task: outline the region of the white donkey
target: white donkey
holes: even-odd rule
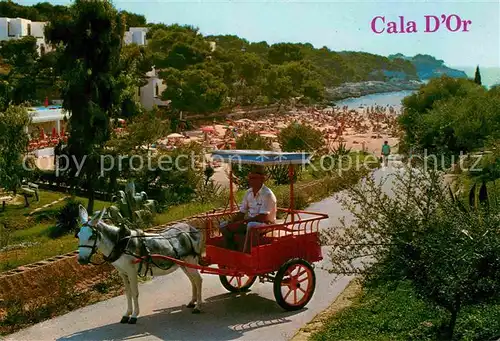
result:
[[[178,223],[168,228],[159,234],[145,233],[140,230],[131,230],[109,225],[102,220],[105,209],[90,220],[85,208],[80,205],[79,211],[81,226],[77,235],[79,239],[79,246],[78,263],[83,264],[89,264],[93,255],[99,250],[104,254],[104,259],[112,264],[118,271],[124,282],[127,300],[127,309],[121,320],[121,323],[135,324],[140,313],[138,299],[139,294],[138,287],[138,275],[142,267],[146,269],[147,273],[153,276],[162,276],[173,272],[180,267],[188,277],[192,285],[192,298],[187,307],[193,308],[192,313],[199,313],[202,300],[202,277],[196,269],[181,266],[169,260],[150,259],[150,262],[136,263],[139,257],[148,256],[152,254],[159,254],[179,259],[191,264],[198,264],[200,251],[201,231],[185,223]]]

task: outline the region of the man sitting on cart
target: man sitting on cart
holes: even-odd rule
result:
[[[246,236],[243,252],[250,252],[250,241],[253,233],[253,240],[258,237],[260,230],[252,229],[256,227],[268,224],[275,224],[277,208],[277,200],[274,194],[264,183],[266,179],[266,171],[264,166],[253,166],[251,171],[248,176],[249,187],[243,199],[240,207],[240,211],[228,225],[221,226],[221,230],[224,237],[225,247],[236,250],[237,248],[234,237],[237,234]]]

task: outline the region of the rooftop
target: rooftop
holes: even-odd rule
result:
[[[28,110],[31,115],[32,119],[32,123],[37,123],[50,122],[54,121],[63,120],[67,113],[64,111],[60,105],[53,105],[46,107],[42,106],[38,107],[33,107]]]

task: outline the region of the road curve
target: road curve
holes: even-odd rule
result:
[[[191,287],[188,279],[181,270],[164,277],[159,277],[140,285],[140,302],[141,314],[136,325],[125,325],[118,323],[126,307],[126,300],[123,295],[79,309],[62,316],[54,318],[7,336],[5,340],[66,340],[70,341],[83,340],[132,340],[136,341],[175,340],[288,340],[305,324],[330,305],[348,284],[351,278],[345,277],[333,282],[332,276],[320,268],[327,260],[316,264],[316,291],[311,301],[303,310],[295,312],[285,312],[276,303],[273,295],[271,283],[255,283],[250,292],[243,294],[232,294],[227,292],[219,282],[218,276],[204,275],[203,290],[204,304],[200,315],[191,315],[191,310],[185,307],[191,297]],[[326,227],[336,225],[339,217],[348,217],[350,213],[343,211],[335,196],[311,205],[307,210],[329,213],[330,219],[321,226]],[[376,180],[391,173],[392,169],[382,169],[374,172]],[[324,247],[323,254],[326,259],[328,248]],[[342,191],[339,195],[345,195]]]

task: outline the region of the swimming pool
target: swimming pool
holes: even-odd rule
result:
[[[43,106],[34,107],[30,108],[30,110],[37,111],[42,111],[51,110],[62,109],[62,106],[60,105],[51,105],[47,107]]]

